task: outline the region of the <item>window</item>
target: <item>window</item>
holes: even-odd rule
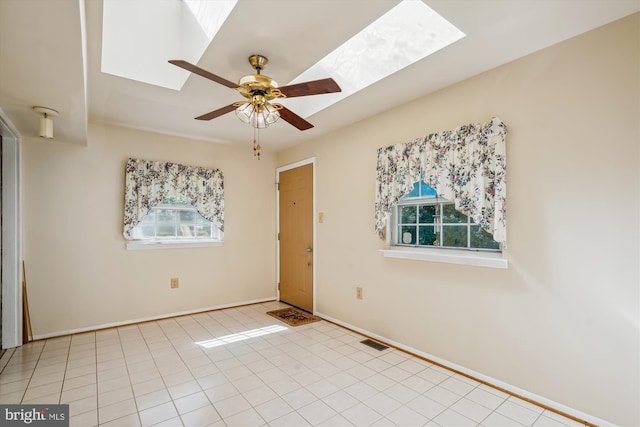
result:
[[[376,171],[375,232],[390,246],[382,250],[383,257],[507,269],[509,256],[504,252],[506,237],[506,125],[495,116],[489,123],[463,125],[452,130],[429,134],[406,143],[396,144],[378,149]],[[473,220],[457,212],[454,205],[464,208]],[[422,182],[432,183],[431,188]]]
[[[381,239],[386,240],[392,236],[388,229],[390,216],[406,194],[414,190],[414,182],[427,181],[446,200],[452,202],[470,216],[484,229],[491,233],[494,240],[504,247],[506,240],[506,125],[495,116],[490,123],[464,125],[452,130],[440,132],[417,138],[407,143],[402,143],[380,148],[377,153],[375,211],[375,231]]]
[[[222,241],[224,230],[224,178],[221,170],[194,166],[188,166],[170,162],[159,162],[129,158],[126,165],[123,234],[127,242],[127,249],[205,246],[220,246]]]
[[[148,213],[132,231],[132,240],[139,244],[158,243],[170,243],[168,244],[203,242],[221,242],[223,233],[210,221],[201,216],[193,206],[181,195],[174,195],[163,199],[161,204],[151,208]]]
[[[412,192],[402,197],[394,209],[393,218],[392,243],[398,246],[423,247],[436,247],[475,250],[500,251],[500,246],[489,233],[485,231],[469,217],[455,210],[454,203],[437,196],[436,191],[421,181],[415,184]]]

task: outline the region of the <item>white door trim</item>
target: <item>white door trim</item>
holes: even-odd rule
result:
[[[2,246],[3,250],[2,267],[2,348],[10,348],[22,345],[22,270],[21,266],[22,252],[21,203],[22,190],[21,185],[21,137],[0,108],[0,133],[2,137],[2,171],[3,175],[2,208],[3,225],[2,236]]]
[[[280,173],[303,166],[313,164],[312,188],[313,194],[312,199],[313,209],[312,231],[313,235],[312,270],[313,292],[313,311],[315,314],[316,306],[316,290],[317,286],[316,277],[316,225],[315,221],[316,215],[316,158],[313,157],[283,166],[276,169],[276,243],[276,299],[280,302],[280,292],[277,285],[280,281],[280,243],[277,237],[280,231],[280,223],[279,194],[278,185],[280,181]]]

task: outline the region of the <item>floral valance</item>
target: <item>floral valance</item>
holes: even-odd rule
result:
[[[129,158],[126,165],[125,186],[124,233],[125,238],[130,239],[132,230],[138,225],[151,208],[161,203],[166,198],[175,194],[179,194],[185,197],[205,219],[210,221],[223,231],[224,227],[224,185],[222,172],[217,169],[209,169],[166,162],[158,162]]]
[[[375,224],[376,232],[381,238],[385,237],[387,219],[393,206],[405,195],[412,191],[414,183],[422,180],[437,191],[438,195],[455,202],[455,209],[469,216],[500,243],[506,244],[506,127],[497,117],[485,125],[475,124],[465,125],[453,130],[430,134],[407,143],[398,144],[378,149],[375,209]]]

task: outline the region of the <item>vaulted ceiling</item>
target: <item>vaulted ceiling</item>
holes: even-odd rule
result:
[[[242,123],[231,113],[210,121],[197,121],[194,117],[242,99],[235,91],[195,75],[190,76],[181,90],[168,89],[101,72],[103,0],[0,0],[0,108],[23,136],[37,136],[38,117],[31,106],[45,106],[60,111],[54,124],[55,140],[82,145],[87,143],[88,122],[111,124],[227,144],[245,144],[254,137],[251,127]],[[260,133],[263,141],[269,141],[267,150],[281,149],[327,133],[597,27],[640,10],[640,0],[423,0],[432,8],[466,34],[465,38],[430,56],[307,118],[316,127],[302,132],[281,120]],[[239,0],[229,17],[205,51],[197,65],[231,81],[252,72],[246,58],[255,52],[267,56],[270,62],[264,73],[285,85],[319,60],[397,4],[400,0]],[[362,60],[376,68],[376,58],[362,51]],[[145,32],[153,22],[141,22],[139,32]]]

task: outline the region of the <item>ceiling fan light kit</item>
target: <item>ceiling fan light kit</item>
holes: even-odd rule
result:
[[[247,101],[234,103],[197,117],[198,120],[210,120],[232,111],[242,122],[250,124],[254,129],[254,155],[260,158],[259,130],[267,127],[281,118],[300,130],[311,129],[313,125],[282,105],[271,101],[279,98],[304,96],[328,93],[341,92],[340,88],[334,80],[330,78],[295,84],[279,88],[277,83],[271,78],[260,73],[268,63],[267,57],[255,54],[248,58],[250,64],[256,72],[255,74],[242,76],[237,84],[211,73],[197,66],[182,60],[170,60],[169,62],[186,70],[238,91]]]

